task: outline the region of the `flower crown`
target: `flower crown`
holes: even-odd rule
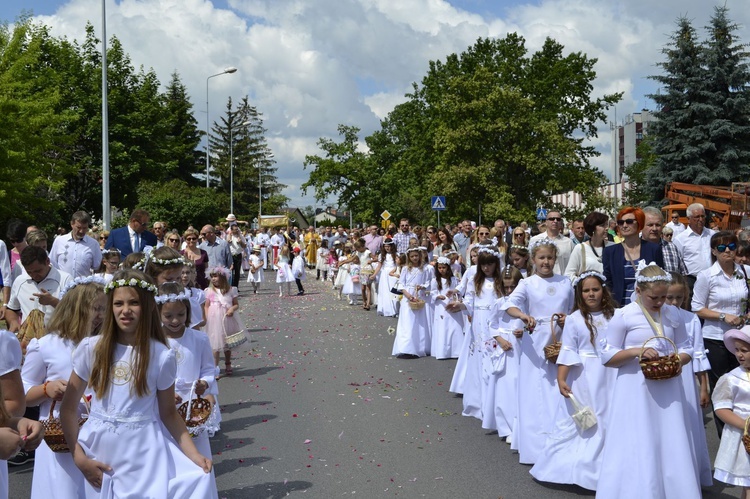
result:
[[[655,262],[653,262],[646,264],[644,260],[641,260],[636,270],[635,277],[636,282],[639,283],[660,282],[659,281],[668,283],[672,281],[672,277],[669,273],[665,273],[661,275],[651,276],[642,276],[641,273],[644,269],[654,266],[662,270]]]
[[[419,247],[411,247],[406,250],[407,255],[410,252],[416,251],[420,251],[422,249]]]
[[[528,248],[530,252],[533,252],[537,247],[544,246],[553,246],[557,247],[553,240],[547,237],[545,237],[531,242]]]
[[[511,251],[513,249],[529,250],[530,249],[526,246],[524,245],[520,245],[514,244],[510,246]]]
[[[133,278],[129,279],[130,280],[122,279],[114,280],[105,286],[105,293],[108,293],[113,290],[120,287],[138,287],[156,294],[158,290],[157,286],[145,280]]]
[[[602,281],[602,285],[606,287],[606,277],[601,273],[597,271],[593,270],[588,271],[584,272],[574,279],[572,283],[573,287],[575,287],[584,280],[589,277],[595,277]]]
[[[106,283],[105,279],[98,275],[93,275],[89,276],[83,277],[78,277],[69,282],[59,293],[59,299],[62,299],[65,294],[77,286],[83,284],[94,283],[101,284],[103,287]]]
[[[231,274],[229,270],[226,267],[218,265],[220,266],[211,267],[208,271],[209,276],[213,274],[222,274],[225,278],[229,279]]]
[[[176,294],[172,293],[172,294],[159,295],[155,297],[155,301],[160,305],[169,302],[186,301],[190,301],[190,296],[184,291],[180,292],[182,293]]]
[[[491,254],[500,260],[502,257],[500,253],[494,250],[489,247],[480,247],[477,251],[478,255],[480,253],[486,253]]]
[[[169,259],[150,258],[148,262],[154,263],[165,266],[170,265],[184,265],[185,261],[181,256],[177,258]]]
[[[437,264],[450,265],[450,259],[446,257],[442,256],[437,258]]]
[[[118,248],[114,247],[112,247],[108,249],[102,249],[101,251],[102,255],[106,255],[112,253],[117,253],[118,255],[122,253],[121,252]]]

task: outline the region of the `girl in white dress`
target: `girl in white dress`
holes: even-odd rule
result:
[[[535,269],[535,274],[521,281],[505,306],[509,316],[523,320],[528,331],[521,332],[519,381],[518,388],[518,423],[512,434],[512,448],[519,450],[519,461],[524,464],[534,464],[543,448],[552,425],[559,395],[556,365],[545,358],[544,347],[552,342],[552,327],[556,328],[557,339],[567,314],[573,309],[574,297],[571,282],[567,277],[553,274],[558,249],[551,240],[544,238],[536,243],[530,250]],[[558,316],[555,324],[550,324],[554,315]]]
[[[536,463],[530,472],[537,480],[565,484],[575,484],[587,489],[596,490],[598,481],[607,419],[607,410],[615,372],[603,366],[599,356],[600,342],[605,337],[616,306],[605,283],[606,277],[597,271],[588,271],[581,274],[573,283],[575,291],[575,310],[566,320],[562,336],[562,346],[557,362],[557,380],[560,394],[554,426]],[[581,405],[591,408],[596,415],[597,425],[582,431],[573,421],[572,416],[576,411],[570,400],[571,392]]]
[[[673,498],[690,499],[701,497],[699,468],[694,451],[692,428],[689,415],[694,409],[688,407],[682,381],[679,376],[667,379],[653,380],[646,379],[639,365],[639,357],[651,360],[673,352],[673,347],[665,341],[653,340],[644,349],[644,343],[655,336],[666,336],[676,344],[682,365],[691,361],[689,340],[683,320],[675,307],[664,304],[671,276],[654,264],[647,266],[641,262],[636,273],[636,290],[637,300],[616,311],[610,323],[600,355],[606,366],[618,369],[612,392],[599,480],[597,486],[597,497],[609,499],[632,498],[669,499]]]
[[[84,338],[74,352],[72,373],[62,401],[61,419],[66,440],[70,443],[73,460],[86,478],[86,497],[130,498],[161,497],[179,498],[216,497],[215,485],[210,474],[212,461],[199,453],[175,407],[174,383],[176,376],[176,361],[162,330],[154,298],[156,287],[147,276],[137,271],[119,271],[105,290],[108,296],[103,326],[100,336]],[[94,391],[89,421],[79,429],[78,423],[79,401],[88,385]],[[179,447],[163,433],[160,419]]]
[[[464,384],[466,377],[467,367],[467,363],[471,346],[471,320],[465,317],[463,340],[459,352],[458,358],[449,390],[451,393],[464,394]],[[477,269],[477,263],[478,247],[474,247],[469,251],[470,259],[470,266],[462,276],[457,291],[460,296],[464,297],[470,282],[473,282]]]
[[[357,295],[361,294],[360,273],[361,267],[359,258],[356,252],[352,252],[344,266],[348,266],[348,271],[345,277],[345,280],[341,291],[343,295],[347,296],[349,305],[353,305]]]
[[[450,311],[457,310],[465,310],[468,318],[471,322],[470,337],[470,344],[466,361],[466,372],[463,388],[463,415],[477,418],[482,420],[482,410],[483,400],[489,385],[489,375],[483,371],[483,351],[485,343],[493,339],[488,326],[493,304],[502,296],[502,281],[500,275],[499,254],[491,249],[480,246],[478,250],[477,270],[473,281],[467,289],[463,302],[455,302],[445,308]]]
[[[399,296],[392,293],[391,290],[397,286],[398,278],[391,275],[391,272],[397,267],[397,260],[396,247],[391,238],[386,238],[383,243],[381,251],[378,260],[379,267],[375,270],[379,276],[377,299],[377,314],[386,317],[395,317],[398,313],[398,300]]]
[[[196,430],[190,430],[197,449],[203,456],[212,456],[208,437],[218,429],[219,410],[216,397],[218,391],[211,347],[207,336],[202,332],[187,328],[191,307],[189,299],[183,287],[176,283],[166,283],[159,287],[159,294],[156,299],[163,328],[177,363],[175,386],[176,403],[177,407],[190,398],[191,392],[198,396],[204,396],[212,405],[212,412],[206,424]]]
[[[505,294],[492,305],[488,327],[493,339],[485,344],[484,368],[489,374],[488,388],[483,401],[482,414],[482,428],[492,430],[496,430],[500,438],[509,437],[516,423],[517,413],[517,393],[518,373],[520,365],[520,342],[513,333],[523,329],[522,321],[510,317],[503,307],[522,279],[520,271],[512,265],[507,265],[501,274],[503,294]]]
[[[261,258],[261,247],[258,245],[254,245],[248,259],[249,267],[247,281],[253,284],[253,293],[257,294],[264,281],[264,270],[263,268],[264,264]]]
[[[422,268],[424,275],[424,279],[425,285],[429,288],[430,284],[435,277],[435,268],[430,262],[431,255],[428,251],[426,246],[419,246],[419,249],[422,256]],[[426,299],[425,308],[427,313],[428,335],[428,339],[430,347],[432,343],[432,333],[435,311],[435,305],[434,300]],[[429,298],[429,289],[426,290],[427,298]]]
[[[669,272],[672,280],[668,288],[666,304],[677,307],[685,325],[693,353],[692,362],[684,366],[681,375],[688,407],[693,409],[689,414],[691,419],[696,454],[700,467],[700,475],[701,485],[707,487],[712,485],[712,470],[703,420],[703,410],[709,406],[710,399],[708,373],[711,367],[705,351],[700,321],[697,315],[685,309],[689,304],[690,291],[683,275],[676,272]]]
[[[50,333],[39,339],[33,339],[29,344],[21,373],[25,391],[27,406],[40,406],[40,421],[52,417],[59,417],[61,401],[72,371],[72,359],[73,351],[82,339],[98,332],[103,320],[105,306],[104,279],[98,276],[75,279],[63,292],[63,296],[55,310],[48,326]],[[43,442],[36,452],[31,494],[32,498],[46,499],[50,497],[71,498],[84,497],[84,478],[69,453],[55,453]],[[78,415],[85,417],[87,412],[83,401],[78,408]],[[49,413],[54,402],[54,414]]]
[[[741,330],[733,329],[724,333],[724,342],[728,350],[736,356],[740,365],[720,378],[716,385],[712,398],[716,414],[725,424],[718,452],[716,456],[714,478],[722,482],[743,487],[742,499],[750,499],[750,456],[744,448],[742,437],[747,420],[750,416],[750,326],[744,326]]]
[[[286,287],[287,295],[291,295],[291,282],[294,282],[294,276],[292,275],[291,264],[290,266],[291,259],[289,247],[287,244],[283,244],[278,252],[278,256],[274,264],[277,270],[276,279],[276,283],[279,284],[279,298],[283,297],[283,292],[284,284]]]
[[[321,272],[322,274],[322,280],[326,281],[328,277],[328,272],[329,268],[328,263],[329,257],[328,240],[324,238],[321,242],[321,247],[317,249],[316,268],[316,280],[321,280]]]
[[[334,283],[334,287],[338,292],[338,299],[342,300],[342,292],[344,285],[349,277],[349,271],[350,265],[348,262],[350,259],[352,251],[352,245],[346,244],[338,258],[336,277]]]
[[[431,341],[431,355],[438,359],[457,358],[463,339],[463,314],[459,311],[449,311],[446,306],[458,297],[455,291],[458,281],[452,274],[449,259],[445,257],[439,257],[436,264],[437,274],[430,284],[430,298],[435,304]],[[447,295],[451,292],[452,298]]]
[[[402,302],[392,351],[392,355],[404,358],[413,358],[429,355],[431,346],[428,342],[428,328],[426,311],[424,306],[415,310],[407,302],[416,302],[420,300],[424,301],[425,295],[424,291],[428,286],[424,279],[424,273],[421,267],[421,251],[416,248],[409,248],[407,252],[407,264],[402,270],[399,278],[398,289],[402,291]]]
[[[194,329],[199,329],[205,325],[205,320],[203,306],[206,300],[204,291],[195,285],[195,281],[197,276],[194,263],[186,258],[182,270],[181,282],[186,292],[189,296],[190,302],[190,309],[191,313],[190,317],[189,326]]]
[[[533,274],[533,267],[530,258],[529,250],[526,246],[516,245],[515,244],[510,246],[509,253],[509,263],[520,271],[522,276],[525,278]]]
[[[102,259],[97,275],[101,276],[104,280],[105,284],[110,282],[114,274],[119,268],[121,260],[121,253],[117,248],[113,247],[111,248],[102,250]]]

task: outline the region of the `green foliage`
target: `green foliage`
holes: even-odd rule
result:
[[[659,64],[664,74],[650,77],[662,85],[659,93],[651,96],[659,108],[655,115],[659,120],[650,126],[655,163],[647,172],[647,188],[652,200],[662,200],[665,184],[674,181],[715,185],[728,185],[734,181],[746,181],[750,175],[750,116],[748,54],[736,37],[737,26],[727,19],[727,7],[716,7],[708,31],[709,39],[700,44],[696,31],[689,20],[683,17],[678,19],[676,31],[671,35],[671,41],[663,51],[667,59]]]
[[[308,156],[304,165],[312,169],[303,189],[313,189],[318,200],[337,196],[340,205],[351,208],[357,220],[373,221],[384,208],[396,216],[405,215],[418,222],[434,222],[437,218],[429,206],[430,195],[445,195],[449,209],[445,214],[453,219],[475,216],[481,201],[483,213],[512,220],[529,219],[538,203],[548,204],[550,194],[576,189],[587,200],[593,198],[604,177],[588,163],[597,153],[593,147],[583,145],[584,139],[596,137],[596,124],[606,118],[604,111],[620,99],[620,94],[591,99],[594,60],[580,53],[564,54],[562,45],[548,38],[541,50],[529,56],[523,38],[514,33],[503,39],[480,39],[460,55],[452,54],[444,61],[432,61],[421,85],[414,84],[406,102],[397,106],[381,123],[381,129],[365,139],[369,152],[358,149],[358,128],[340,124],[341,143],[322,137],[317,144],[325,154]]]
[[[195,187],[182,180],[174,179],[167,182],[161,182],[141,181],[138,186],[138,195],[142,201],[139,207],[148,211],[152,220],[166,220],[169,226],[182,230],[186,229],[189,225],[200,226],[207,223],[213,223],[221,218],[226,216],[227,196],[204,187]]]
[[[623,205],[628,206],[646,206],[652,201],[652,197],[648,187],[648,173],[655,165],[657,157],[653,150],[652,145],[653,139],[651,135],[646,135],[636,149],[636,155],[639,159],[625,168],[624,173],[629,181],[630,187],[623,197]]]

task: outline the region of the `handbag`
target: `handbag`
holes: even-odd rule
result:
[[[575,411],[572,418],[577,426],[583,431],[593,427],[597,424],[597,420],[593,411],[590,407],[581,405],[580,403],[571,392],[569,396]]]

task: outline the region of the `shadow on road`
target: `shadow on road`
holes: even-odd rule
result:
[[[234,471],[242,468],[246,468],[262,464],[272,460],[272,458],[267,456],[258,456],[254,457],[249,457],[229,459],[224,460],[216,464],[214,470],[217,477]],[[243,497],[257,497],[253,495],[247,495]],[[221,497],[225,496],[222,492]]]
[[[245,430],[252,426],[264,423],[277,418],[277,415],[264,414],[266,415],[259,415],[255,416],[243,417],[221,422],[221,431],[223,432],[238,431]]]
[[[289,481],[287,482],[268,482],[247,487],[220,491],[220,496],[229,499],[251,498],[258,499],[281,499],[287,497],[291,492],[298,491],[304,491],[309,489],[314,485],[310,482],[304,481]]]
[[[250,408],[254,406],[263,406],[268,405],[274,403],[270,401],[245,401],[241,402],[228,404],[221,404],[221,414],[230,414],[235,412],[244,408]]]

